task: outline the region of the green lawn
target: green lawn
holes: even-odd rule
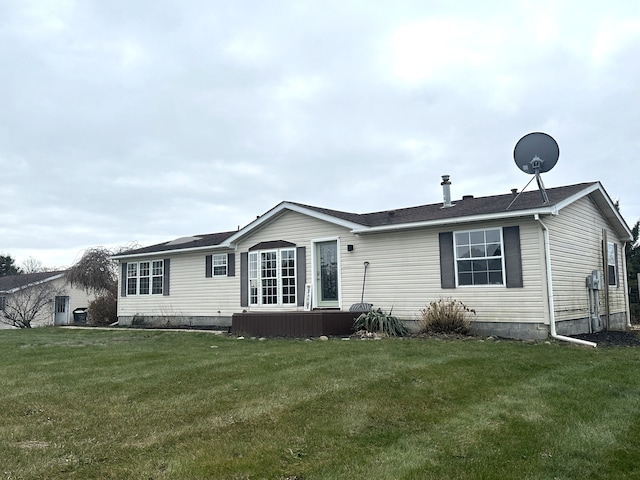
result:
[[[332,340],[326,341],[236,339],[205,333],[122,330],[106,331],[45,328],[21,331],[0,330],[0,479],[459,479],[640,479],[640,348],[594,349],[563,344],[473,340],[447,341],[432,339]]]

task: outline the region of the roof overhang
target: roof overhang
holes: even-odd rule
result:
[[[62,278],[64,275],[64,273],[60,273],[50,276],[52,277],[47,277],[38,281],[33,282],[16,287],[6,290],[0,291],[0,293],[6,294],[10,294],[39,285]]]
[[[361,228],[365,228],[363,225],[333,216],[286,201],[279,204],[228,238],[224,244],[229,247],[239,240],[265,224],[281,215],[286,211],[291,211],[344,227],[350,230]]]
[[[541,215],[557,215],[557,210],[555,206],[517,211],[507,211],[496,213],[481,215],[472,215],[442,219],[391,225],[387,225],[372,227],[365,227],[351,230],[355,234],[364,234],[421,228],[480,222],[495,220],[502,220],[512,218],[518,218],[532,216],[536,214]]]
[[[192,252],[208,251],[228,249],[234,247],[230,247],[225,243],[217,245],[206,246],[186,248],[181,248],[144,253],[122,254],[114,255],[110,257],[113,260],[117,260],[155,257],[165,257],[172,254],[173,252],[182,254]]]
[[[572,196],[557,204],[559,210],[588,195],[606,219],[610,225],[616,232],[622,241],[633,241],[633,234],[608,194],[599,181]]]

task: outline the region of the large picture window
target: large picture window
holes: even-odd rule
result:
[[[248,265],[249,297],[249,305],[296,305],[296,249],[281,249],[277,250],[255,251],[249,252]]]
[[[454,232],[454,251],[457,282],[458,286],[487,285],[504,285],[503,260],[503,253],[501,229],[488,229],[460,232]]]
[[[126,295],[138,295],[163,294],[163,284],[164,264],[164,260],[155,260],[153,261],[135,262],[127,263],[127,275],[126,279],[127,283],[126,290]]]

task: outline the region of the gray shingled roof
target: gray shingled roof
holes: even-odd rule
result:
[[[367,227],[378,227],[386,225],[399,225],[430,221],[435,221],[461,217],[483,216],[505,212],[516,196],[511,193],[507,194],[475,198],[471,196],[466,196],[461,199],[451,201],[455,206],[448,208],[443,208],[441,203],[362,214],[340,211],[307,205],[295,202],[285,202],[325,215]],[[237,231],[198,235],[120,253],[117,257],[178,250],[182,250],[220,245]],[[550,205],[555,205],[592,186],[598,182],[590,182],[546,189]],[[508,211],[513,212],[545,207],[541,194],[538,190],[522,192]]]
[[[116,256],[122,256],[134,254],[154,253],[167,251],[188,249],[220,245],[222,243],[233,234],[237,233],[235,230],[230,232],[226,232],[207,234],[201,234],[174,240],[146,247],[135,249],[120,253]]]
[[[357,214],[332,210],[296,203],[296,205],[321,213],[369,227],[412,223],[448,219],[452,218],[495,214],[505,212],[507,208],[516,197],[513,193],[508,194],[476,198],[471,196],[452,201],[454,207],[444,208],[442,203],[432,204],[371,213]],[[591,182],[573,185],[547,189],[546,190],[550,205],[554,205],[570,197],[591,186],[597,182]],[[521,193],[509,210],[513,212],[544,207],[541,193],[536,190]]]
[[[62,271],[42,272],[36,273],[13,275],[0,277],[0,293],[4,293],[27,286],[28,285],[40,282],[64,273],[66,271]]]

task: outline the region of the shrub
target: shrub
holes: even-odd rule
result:
[[[368,332],[386,334],[390,336],[402,336],[409,333],[407,329],[401,321],[396,317],[391,315],[392,312],[386,313],[379,308],[378,309],[363,313],[355,320],[353,327],[355,331],[359,331],[363,330]]]
[[[88,316],[91,324],[97,326],[105,326],[109,325],[117,320],[117,297],[111,293],[107,293],[88,303]]]
[[[465,334],[469,333],[471,320],[476,314],[475,310],[469,308],[462,302],[451,298],[441,299],[433,301],[426,307],[420,311],[419,327],[421,332],[448,333]]]

